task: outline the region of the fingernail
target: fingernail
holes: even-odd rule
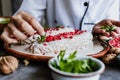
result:
[[[13,40],[13,43],[17,43],[18,41],[17,40]]]
[[[44,30],[41,34],[41,36],[44,36],[45,34]]]

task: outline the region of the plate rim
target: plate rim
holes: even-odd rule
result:
[[[44,56],[40,55],[26,54],[26,53],[15,50],[9,47],[9,44],[5,43],[4,46],[4,47],[7,51],[9,53],[14,56],[25,59],[29,60],[38,61],[47,61],[54,56]],[[110,47],[109,45],[103,47],[105,48],[99,52],[95,53],[97,54],[91,54],[86,56],[90,56],[96,58],[101,58],[103,56],[109,51]]]

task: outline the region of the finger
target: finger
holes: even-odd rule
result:
[[[95,25],[94,29],[94,33],[107,36],[110,36],[110,33],[106,32],[106,30],[100,28],[100,25]]]
[[[20,17],[18,16],[13,16],[13,21],[14,19],[17,23],[16,27],[17,25],[19,29],[20,27],[20,30],[26,33],[26,34],[31,36],[32,35],[36,32],[35,31],[32,27],[33,26],[31,26],[25,21]],[[19,25],[21,26],[18,26]]]
[[[101,21],[96,25],[104,26],[109,25],[113,25],[110,19],[106,19]]]
[[[10,23],[9,22],[8,26],[11,31],[11,32],[16,39],[19,40],[24,40],[28,37],[26,35],[16,28],[14,24]]]
[[[29,22],[30,26],[31,24],[32,26],[40,35],[44,35],[45,33],[43,28],[40,24],[34,17],[29,14],[22,11],[21,14],[22,12],[22,18],[28,22]]]
[[[112,25],[114,24],[110,21],[112,20],[107,19],[104,24],[105,25],[113,26]]]
[[[120,27],[116,27],[115,32],[118,34],[120,34]]]
[[[104,32],[106,33],[102,34],[108,37],[110,37],[110,33],[108,32]]]
[[[92,33],[95,34],[100,34],[96,32],[98,31],[100,29],[98,24],[96,24],[93,28]],[[97,31],[96,31],[96,30],[97,30]]]
[[[112,25],[119,26],[120,28],[120,21],[111,20],[111,22],[114,24]]]
[[[115,32],[113,31],[109,34],[113,37],[117,37],[119,35]]]
[[[103,34],[105,31],[106,30],[100,29],[100,25],[95,25],[95,27],[93,29],[95,33],[99,34]]]
[[[110,35],[110,33],[105,31],[106,30],[100,29],[98,32],[102,35],[109,37]]]
[[[12,39],[9,35],[9,33],[6,27],[0,37],[3,41],[9,44],[16,43],[17,43],[17,40],[13,38]]]

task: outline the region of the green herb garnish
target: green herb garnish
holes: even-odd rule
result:
[[[64,58],[65,54],[65,50],[61,50],[63,51],[60,51],[60,53],[57,57],[57,60],[51,63],[54,68],[55,66],[55,68],[60,70],[63,71],[73,73],[87,73],[95,71],[99,69],[99,65],[97,63],[90,59],[84,59],[80,60],[76,59],[76,53],[78,52],[75,51],[72,53],[66,58]]]
[[[43,29],[49,29],[49,26],[47,25],[42,26],[45,28]]]
[[[46,38],[46,34],[42,36],[37,38],[37,40],[39,44],[45,41]]]
[[[107,25],[105,26],[101,26],[101,29],[103,29],[107,31],[108,32],[114,31],[116,28],[115,26],[111,26]]]
[[[0,24],[8,24],[10,22],[10,18],[0,18]]]
[[[54,28],[61,28],[61,26],[57,26]]]

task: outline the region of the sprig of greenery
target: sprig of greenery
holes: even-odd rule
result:
[[[37,38],[38,43],[40,44],[45,41],[46,37],[46,34],[42,36]]]
[[[63,51],[60,51],[60,53],[57,57],[57,60],[52,63],[51,63],[54,68],[55,66],[55,68],[60,70],[63,71],[73,73],[87,73],[98,70],[99,69],[99,65],[97,63],[90,59],[84,59],[80,60],[76,59],[76,55],[77,51],[75,51],[72,53],[66,58],[64,58],[65,54],[65,50],[61,50]]]
[[[108,32],[114,31],[116,28],[114,25],[110,26],[111,25],[105,25],[107,26],[102,26],[99,28],[106,30]]]
[[[0,20],[0,24],[8,24],[10,22],[10,18],[1,18]]]

